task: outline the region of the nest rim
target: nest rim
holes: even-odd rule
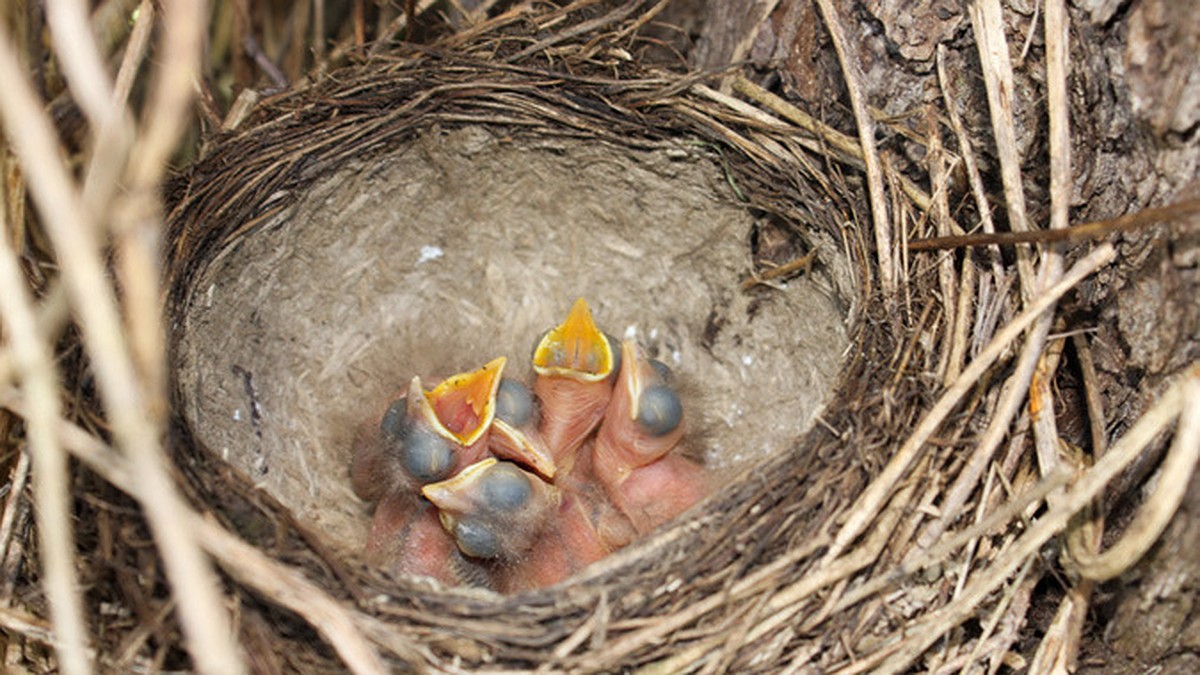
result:
[[[510,103],[509,118],[540,112],[534,102],[551,110],[540,119],[547,137],[592,138],[630,148],[663,149],[686,138],[712,146],[747,209],[841,238],[846,214],[862,209],[862,196],[828,195],[819,200],[797,164],[773,167],[775,176],[762,176],[763,158],[748,156],[722,136],[724,124],[703,114],[706,103],[694,96],[670,93],[690,81],[687,77],[642,71],[628,63],[608,64],[623,72],[612,80],[595,75],[573,77],[531,66],[504,66],[441,53],[410,58],[382,58],[337,72],[311,89],[264,101],[238,131],[217,142],[174,190],[168,269],[171,315],[178,317],[196,289],[188,283],[226,247],[288,208],[293,196],[318,179],[320,173],[345,163],[392,152],[418,134],[480,123],[514,137],[537,136],[529,119],[506,119],[504,115],[471,116],[470,110],[481,103],[464,98],[461,85],[428,88],[428,79],[439,70],[454,78],[469,73],[484,83],[504,79],[493,94],[512,99],[515,91],[531,98]],[[677,520],[656,535],[640,540],[557,586],[506,597],[471,589],[445,589],[414,579],[387,580],[352,565],[326,577],[322,585],[358,584],[358,589],[342,588],[343,598],[375,598],[367,605],[390,621],[401,621],[419,605],[424,611],[456,618],[456,634],[471,635],[470,621],[481,627],[475,638],[496,647],[504,641],[491,620],[496,616],[521,616],[543,627],[558,625],[530,642],[513,638],[515,651],[565,638],[568,627],[606,597],[625,597],[654,585],[645,574],[667,579],[662,562],[694,559],[698,533],[712,526],[713,518],[699,509]],[[234,194],[212,190],[212,167],[225,167],[231,157],[251,157],[246,148],[264,135],[285,140],[295,133],[288,126],[335,119],[344,133],[349,116],[371,114],[378,120],[379,136],[354,147],[298,160],[255,185],[244,167],[236,173]],[[836,454],[828,449],[829,432],[817,425],[779,456],[747,466],[702,504],[735,505],[721,511],[748,514],[756,492],[748,488],[789,468],[800,474],[795,457],[806,456],[830,462]],[[213,454],[199,447],[180,419],[175,422],[183,454]],[[631,101],[647,101],[645,109],[634,111],[613,102],[612,90],[621,88]],[[870,250],[842,242],[859,267],[870,265]],[[230,491],[268,511],[279,506],[265,504],[245,485]],[[552,77],[566,92],[559,101],[550,100],[540,84]],[[187,480],[206,482],[205,476],[221,475],[221,482],[237,479],[226,472],[197,469]],[[881,335],[860,326],[851,333],[861,355],[865,337]],[[407,612],[380,600],[390,592],[411,602]],[[204,487],[196,491],[212,506],[220,489]],[[860,285],[854,285],[852,306],[868,306]],[[833,208],[835,200],[857,199],[860,208]],[[614,119],[621,122],[619,130],[590,134]],[[209,464],[208,460],[191,456],[186,464]],[[786,186],[756,191],[757,186],[771,183]],[[302,538],[312,547],[316,537],[307,532]],[[290,521],[289,526],[303,532],[304,526]],[[276,155],[268,156],[268,165],[279,161]],[[341,565],[324,559],[330,569]]]

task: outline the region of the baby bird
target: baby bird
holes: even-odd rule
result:
[[[462,467],[481,459],[487,448],[486,437],[494,417],[496,396],[506,359],[499,357],[478,370],[451,376],[426,393],[418,376],[410,382],[407,394],[393,403],[381,419],[376,437],[371,440],[359,440],[351,468],[352,487],[366,501],[377,501],[387,494],[398,491],[415,493],[421,485],[445,479]]]
[[[521,463],[547,481],[553,480],[557,473],[557,466],[543,440],[538,428],[541,417],[540,406],[533,393],[527,386],[517,380],[505,378],[500,382],[496,399],[495,413],[489,439],[489,449],[495,456]]]
[[[592,469],[619,510],[627,516],[637,531],[643,535],[685,511],[709,492],[710,476],[702,467],[688,459],[672,452],[684,436],[683,409],[678,395],[668,382],[669,370],[664,364],[648,359],[632,341],[626,341],[621,345],[622,367],[603,421],[596,436]]]
[[[376,506],[364,555],[367,563],[394,576],[405,574],[432,578],[447,586],[461,586],[465,585],[487,587],[491,585],[490,574],[477,563],[464,557],[443,529],[436,508],[415,494],[395,492],[384,497]]]
[[[634,533],[623,517],[611,510],[602,494],[592,495],[557,488],[513,464],[489,458],[469,467],[452,479],[425,486],[422,493],[439,508],[443,526],[453,537],[460,551],[470,560],[490,561],[493,571],[494,587],[501,592],[513,593],[556,584],[627,543]]]
[[[527,562],[506,575],[503,586],[511,593],[555,584],[629,543],[637,536],[629,520],[612,505],[602,487],[595,483],[591,470],[590,439],[579,450],[571,471],[563,475],[537,471],[546,481],[553,481],[560,494],[559,511],[549,519],[547,526],[534,543]],[[507,444],[522,448],[526,456],[543,453],[545,446],[539,431],[540,412],[538,402],[532,391],[517,380],[504,380],[500,387],[490,441],[493,448]]]
[[[438,508],[441,523],[462,553],[469,558],[493,562],[500,590],[508,591],[513,585],[508,580],[526,574],[524,567],[530,560],[530,551],[558,509],[561,496],[556,488],[512,463],[487,458],[469,466],[451,479],[424,486],[421,493]]]
[[[488,431],[495,413],[496,393],[505,362],[503,356],[472,372],[451,376],[426,393],[418,376],[411,381],[406,396],[393,403],[381,419],[375,440],[360,443],[351,466],[352,487],[362,499],[377,502],[365,550],[365,560],[372,566],[396,574],[410,574],[431,577],[449,585],[479,585],[487,580],[477,566],[463,557],[441,527],[437,509],[420,497],[419,487],[450,477],[461,467],[478,460],[486,452]]]
[[[358,441],[350,475],[357,495],[377,504],[366,549],[367,562],[389,572],[428,576],[450,585],[478,585],[509,593],[555,585],[690,508],[710,491],[710,473],[675,451],[684,436],[683,408],[666,365],[648,358],[633,342],[618,343],[598,328],[584,299],[575,302],[565,320],[542,336],[531,357],[536,376],[532,387],[502,376],[506,361],[502,356],[477,370],[448,377],[428,392],[414,376],[405,395],[391,405],[374,431]]]
[[[578,449],[595,429],[604,415],[612,393],[614,375],[619,371],[619,353],[611,339],[597,328],[586,302],[581,297],[574,304],[564,322],[546,333],[535,348],[533,362],[536,378],[533,390],[541,404],[540,434],[560,473],[568,473],[573,466]]]

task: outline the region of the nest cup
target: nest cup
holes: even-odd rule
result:
[[[289,558],[323,561],[309,571],[339,596],[366,598],[388,622],[419,627],[432,655],[530,662],[529,646],[562,639],[600,598],[628,617],[710,595],[731,566],[773,558],[820,528],[819,510],[845,498],[863,476],[845,477],[827,424],[806,435],[841,383],[842,400],[871,386],[863,356],[887,352],[887,336],[850,320],[862,303],[855,280],[868,255],[844,227],[856,199],[843,187],[814,190],[801,160],[744,150],[726,136],[740,125],[708,116],[701,101],[676,93],[678,82],[620,62],[605,64],[604,75],[569,75],[457,57],[428,56],[347,70],[308,91],[265,102],[237,132],[212,146],[176,194],[171,261],[174,387],[187,468],[197,492],[246,537]],[[476,367],[498,355],[510,356],[510,374],[526,377],[532,344],[580,296],[588,299],[601,326],[619,337],[633,337],[681,374],[693,452],[725,478],[723,487],[684,517],[559,587],[509,599],[435,587],[425,579],[383,579],[359,561],[371,511],[350,489],[348,472],[355,430],[372,424],[414,373],[426,380]],[[815,252],[803,273],[765,284],[753,283],[763,271]],[[823,414],[834,422],[851,408]]]

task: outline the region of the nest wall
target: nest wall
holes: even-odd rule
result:
[[[855,233],[855,213],[864,207],[855,189],[813,173],[814,157],[796,148],[787,138],[679,90],[684,81],[619,60],[582,59],[571,69],[547,69],[533,55],[502,65],[458,52],[433,54],[341,71],[312,90],[266,102],[238,133],[215,143],[192,171],[172,215],[171,299],[177,318],[209,285],[196,282],[213,261],[261,228],[288,227],[277,219],[326,176],[349,163],[382,158],[431,134],[476,125],[513,142],[581,141],[637,151],[677,150],[682,142],[710,147],[747,214],[753,214],[796,253],[824,249],[809,269],[844,310],[880,306],[853,277],[868,273],[870,250]],[[822,415],[824,423],[801,441],[779,434],[780,451],[737,474],[694,515],[588,569],[568,586],[510,598],[479,596],[476,592],[432,589],[420,579],[383,580],[327,546],[304,520],[256,490],[245,474],[222,465],[219,451],[194,443],[195,433],[184,429],[190,480],[202,502],[213,505],[240,533],[271,532],[260,542],[286,561],[306,560],[324,587],[386,620],[400,635],[419,635],[437,664],[468,656],[507,666],[534,666],[550,655],[540,650],[570,637],[602,607],[612,622],[648,620],[727,593],[729,578],[746,576],[819,537],[829,521],[883,461],[889,431],[876,426],[851,454],[829,429],[856,427],[882,384],[879,367],[893,351],[883,317],[855,310],[853,351],[839,372],[840,392]],[[629,658],[656,659],[676,651],[677,645],[608,652],[603,660],[591,660],[610,646],[602,641],[569,659],[621,667]],[[773,305],[770,296],[784,292],[766,285],[737,293],[764,307],[757,311],[798,313],[795,307]],[[778,334],[778,349],[803,362],[802,338]],[[737,238],[747,260],[752,257],[745,231],[722,235]],[[786,148],[774,153],[746,149],[776,141]],[[508,42],[491,38],[482,45],[503,53]],[[839,356],[837,350],[813,352],[826,362]],[[763,267],[745,266],[747,279]],[[299,534],[278,539],[281,531]]]

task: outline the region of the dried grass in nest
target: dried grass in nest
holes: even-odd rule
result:
[[[731,179],[751,208],[776,216],[798,232],[821,228],[842,240],[860,275],[853,341],[834,400],[819,424],[796,445],[753,468],[714,496],[706,509],[595,566],[569,587],[504,598],[389,584],[328,554],[299,522],[180,435],[175,446],[182,484],[205,517],[188,512],[178,521],[229,574],[238,633],[253,666],[327,669],[339,660],[358,672],[377,672],[385,655],[416,667],[738,672],[809,666],[843,672],[903,670],[924,657],[932,670],[1021,660],[1012,650],[1039,579],[1050,571],[1039,556],[1045,542],[1061,535],[1070,555],[1070,589],[1037,657],[1053,663],[1068,656],[1083,587],[1131,565],[1174,509],[1196,459],[1200,374],[1193,366],[1092,467],[1060,454],[1047,411],[1062,339],[1048,340],[1053,303],[1114,256],[1108,245],[1070,253],[1068,266],[1055,251],[1018,255],[1015,271],[996,258],[984,258],[986,274],[1017,275],[1030,293],[993,298],[984,309],[1004,321],[973,321],[972,298],[983,304],[974,257],[893,256],[894,244],[914,234],[899,226],[902,214],[914,214],[929,233],[954,234],[943,192],[923,193],[874,157],[874,151],[825,129],[805,133],[802,114],[739,78],[733,88],[754,103],[729,97],[695,80],[643,70],[625,59],[621,41],[637,28],[641,8],[635,3],[611,9],[508,15],[420,55],[339,71],[307,91],[267,101],[233,134],[219,140],[176,188],[169,250],[170,307],[177,310],[204,260],[294,201],[305,186],[349,158],[385,153],[434,125],[487,124],[516,136],[557,135],[646,148],[682,136],[706,139],[721,149]],[[133,656],[153,637],[162,655],[179,640],[169,620],[158,553],[137,511],[85,474],[82,540],[96,543],[83,568],[113,613],[92,617],[109,664],[148,666]],[[1167,456],[1165,478],[1117,552],[1097,557],[1077,514],[1176,418],[1182,419]],[[135,462],[72,426],[58,430],[63,443],[109,483],[146,501]],[[867,199],[840,177],[865,156],[872,213],[892,213],[896,222],[864,222]],[[1064,227],[1068,166],[1052,167],[1052,225]],[[5,610],[5,626],[33,641],[48,641],[45,624]],[[1050,71],[1052,149],[1066,109],[1054,96],[1064,73]],[[1017,170],[1004,132],[996,131],[1002,165]],[[994,36],[999,27],[983,14],[974,17],[977,35]],[[941,186],[940,152],[935,143],[930,182]],[[889,205],[883,201],[883,184],[902,187]],[[988,84],[1005,78],[984,59]],[[8,408],[24,412],[24,400],[5,394]],[[1002,107],[992,112],[998,131],[1008,124]],[[1009,221],[1020,228],[1021,214],[1010,198]],[[823,4],[835,41],[839,18]],[[1020,439],[1032,428],[1033,447]]]

